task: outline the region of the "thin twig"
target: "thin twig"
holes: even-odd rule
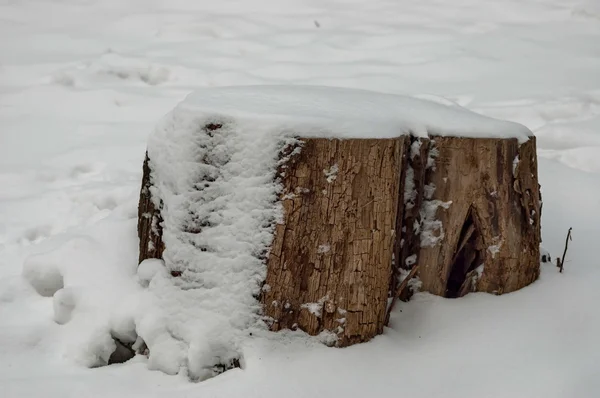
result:
[[[562,258],[560,262],[560,264],[558,264],[559,268],[559,272],[562,273],[564,265],[566,253],[567,253],[568,246],[568,242],[573,239],[572,238],[571,236],[572,228],[569,228],[567,236],[565,243],[565,247]]]
[[[386,327],[389,323],[391,313],[394,307],[397,300],[402,293],[407,287],[409,282],[415,275],[418,270],[419,266],[417,265],[411,269],[408,275],[404,279],[396,290],[395,294],[392,298],[392,301],[387,311],[384,324]]]

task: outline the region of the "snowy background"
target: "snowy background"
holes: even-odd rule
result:
[[[5,1],[0,1],[0,395],[8,397],[122,396],[307,397],[333,396],[484,397],[600,397],[600,288],[600,262],[597,249],[600,227],[600,0],[489,0],[357,1],[310,0],[198,1],[118,0]],[[196,87],[253,84],[314,84],[446,97],[474,111],[524,124],[537,134],[543,200],[543,245],[556,257],[562,253],[567,228],[574,227],[563,275],[550,264],[543,267],[540,280],[524,290],[500,297],[474,293],[455,301],[419,293],[410,303],[398,305],[390,328],[372,342],[342,350],[325,348],[306,339],[252,340],[243,347],[245,366],[199,384],[152,370],[142,357],[123,365],[89,369],[108,346],[106,328],[127,330],[132,305],[131,292],[138,292],[136,219],[142,162],[148,136],[159,119]],[[65,287],[58,296],[45,298],[61,285]]]

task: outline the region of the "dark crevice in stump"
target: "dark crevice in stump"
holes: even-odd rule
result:
[[[463,225],[460,236],[459,245],[451,266],[451,269],[447,284],[445,297],[450,298],[455,298],[463,296],[470,291],[472,281],[471,276],[473,271],[483,263],[484,257],[482,250],[482,238],[474,219],[473,208],[471,208]]]

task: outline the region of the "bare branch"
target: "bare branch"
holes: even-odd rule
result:
[[[571,236],[572,228],[569,228],[567,236],[565,243],[565,247],[562,258],[559,263],[557,257],[557,265],[559,268],[559,272],[562,273],[564,265],[566,253],[567,253],[568,246],[568,242],[573,239],[572,238]]]

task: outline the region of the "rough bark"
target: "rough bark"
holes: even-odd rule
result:
[[[409,138],[402,137],[396,139],[374,140],[348,140],[304,139],[300,154],[290,158],[281,178],[284,188],[281,195],[285,214],[283,223],[277,225],[274,239],[267,263],[268,268],[265,292],[262,297],[265,313],[272,321],[271,330],[299,328],[312,335],[327,331],[336,333],[338,347],[368,340],[382,332],[392,270],[392,256],[396,234],[396,218],[402,207],[403,180],[401,176],[403,159]]]
[[[152,199],[151,190],[152,182],[151,184],[150,168],[148,155],[146,152],[143,168],[143,172],[138,209],[138,226],[137,226],[139,241],[139,263],[146,259],[155,258],[160,259],[165,248],[162,239],[162,228],[161,224],[162,220],[160,209],[156,207]]]
[[[423,290],[446,297],[459,297],[471,291],[478,291],[499,294],[511,292],[532,283],[539,274],[540,215],[541,211],[539,186],[537,179],[537,166],[535,137],[520,145],[516,139],[476,139],[449,137],[435,137],[428,145],[430,158],[434,157],[434,167],[418,170],[415,166],[415,180],[424,181],[424,191],[417,191],[417,195],[423,197],[420,214],[420,232],[418,236],[404,234],[405,246],[411,248],[403,252],[404,259],[416,254],[415,264],[420,264],[419,274]],[[425,239],[424,234],[430,234],[431,239]],[[407,209],[407,216],[413,215]]]

